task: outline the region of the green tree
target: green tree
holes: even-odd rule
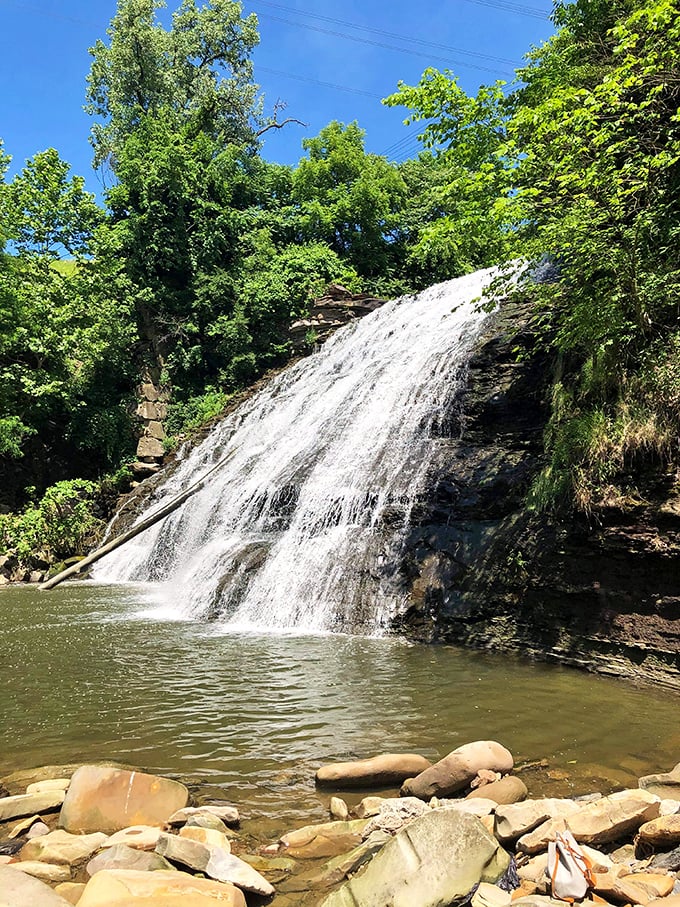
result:
[[[292,199],[298,207],[299,229],[305,242],[324,242],[362,276],[373,279],[386,277],[395,267],[392,235],[397,228],[398,216],[406,194],[406,186],[397,168],[389,164],[385,158],[365,153],[363,132],[355,122],[346,126],[335,121],[323,128],[317,137],[303,140],[303,146],[309,157],[301,159],[293,175]]]
[[[538,499],[549,503],[563,498],[587,511],[612,494],[634,464],[677,462],[680,411],[664,402],[678,398],[676,357],[680,303],[680,261],[677,253],[680,230],[680,17],[676,0],[578,0],[556,6],[557,36],[530,55],[528,66],[519,74],[524,84],[515,94],[508,135],[521,156],[517,170],[514,220],[529,255],[548,254],[559,263],[559,278],[541,291],[553,345],[563,354],[565,375],[555,388],[555,404],[548,438],[551,461],[538,486]]]
[[[399,82],[397,92],[384,99],[386,106],[403,106],[412,111],[404,123],[422,122],[426,124],[420,137],[433,157],[423,157],[419,165],[411,164],[402,168],[404,175],[427,199],[423,205],[422,196],[411,209],[411,221],[416,229],[409,255],[411,267],[428,280],[457,276],[471,270],[503,261],[508,255],[508,233],[505,220],[504,201],[512,160],[508,155],[506,136],[507,114],[502,82],[481,87],[475,96],[469,96],[461,89],[452,73],[428,69],[415,87]]]
[[[253,118],[257,116],[256,87],[252,81],[252,65],[249,56],[259,40],[255,14],[242,18],[242,5],[234,0],[213,0],[199,8],[194,0],[184,0],[173,15],[171,27],[167,30],[159,21],[156,13],[167,5],[163,0],[119,0],[117,11],[108,30],[109,42],[98,41],[90,51],[93,61],[88,79],[87,112],[101,120],[93,126],[92,137],[96,167],[107,162],[117,174],[119,150],[143,122],[160,115],[176,129],[187,126],[190,136],[202,132],[220,148],[228,144],[251,143],[255,140]]]
[[[129,312],[112,297],[109,277],[90,256],[94,248],[94,225],[102,216],[92,197],[82,189],[82,179],[68,177],[69,167],[52,151],[36,155],[2,192],[3,204],[0,230],[13,244],[0,256],[0,456],[0,469],[7,484],[20,492],[23,485],[45,486],[56,479],[82,472],[90,475],[114,465],[132,438],[122,398],[131,385],[129,371],[132,321]],[[56,255],[75,251],[80,258],[58,261]],[[95,464],[90,459],[93,449],[99,454]],[[22,464],[16,463],[27,453]]]

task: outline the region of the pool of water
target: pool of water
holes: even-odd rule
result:
[[[517,762],[548,761],[524,773],[531,794],[566,794],[636,785],[638,775],[668,769],[680,760],[679,696],[664,690],[646,689],[568,669],[443,647],[428,647],[395,640],[328,636],[232,634],[218,624],[179,619],[171,591],[149,586],[108,586],[77,582],[43,594],[30,587],[0,589],[0,661],[4,683],[0,703],[0,775],[19,768],[84,761],[114,760],[220,787],[247,814],[285,823],[325,815],[326,797],[314,790],[313,773],[322,762],[366,757],[385,751],[419,752],[434,760],[470,740],[495,738],[511,749]]]

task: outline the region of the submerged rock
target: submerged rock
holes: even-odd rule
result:
[[[323,907],[376,907],[381,904],[396,907],[436,907],[465,899],[480,881],[496,882],[506,871],[510,862],[509,856],[475,817],[449,810],[431,810],[398,833],[360,872],[323,902]]]
[[[176,811],[186,805],[189,796],[187,788],[179,782],[142,772],[128,771],[107,766],[85,765],[75,772],[61,810],[59,826],[75,834],[99,831],[110,834],[134,825],[162,825]]]
[[[477,741],[462,746],[453,751],[441,760],[404,783],[401,790],[404,796],[414,796],[427,801],[433,796],[443,797],[466,788],[482,769],[504,773],[511,771],[514,763],[512,755],[505,747],[494,741]]]

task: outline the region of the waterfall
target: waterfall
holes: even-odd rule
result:
[[[336,332],[317,352],[283,371],[218,425],[201,444],[187,454],[176,471],[160,489],[145,518],[191,484],[231,450],[230,460],[184,506],[104,559],[94,572],[95,579],[107,582],[160,582],[180,614],[217,619],[239,629],[355,632],[380,634],[405,602],[398,567],[400,550],[415,506],[423,496],[434,454],[466,380],[466,364],[486,316],[474,302],[497,273],[490,269],[440,284],[414,296],[402,297]]]

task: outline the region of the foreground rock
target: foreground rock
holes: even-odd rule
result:
[[[141,772],[128,771],[105,766],[87,765],[80,768],[75,772],[61,810],[59,825],[67,831],[80,834],[98,831],[110,834],[134,825],[163,825],[173,813],[187,805],[189,795],[186,787],[178,782]]]
[[[432,797],[445,797],[467,787],[482,769],[503,774],[512,770],[514,763],[512,755],[505,747],[494,741],[477,741],[460,747],[415,777],[405,782],[400,790],[404,796],[414,796],[427,801]]]
[[[533,830],[519,838],[517,845],[519,850],[532,854],[547,849],[548,842],[554,839],[556,831],[568,828],[579,843],[602,844],[617,841],[630,834],[636,832],[641,825],[659,815],[660,801],[652,795],[643,790],[628,790],[619,792],[583,805],[577,804],[577,809],[564,817],[551,817]]]
[[[510,862],[509,856],[485,829],[476,817],[450,810],[435,810],[413,821],[380,850],[367,866],[323,902],[323,907],[376,907],[381,904],[396,907],[436,907],[463,900],[480,881],[495,883],[506,871]]]
[[[12,867],[0,865],[0,904],[4,907],[71,907],[71,903],[57,894],[46,884]]]
[[[316,774],[316,781],[319,786],[341,788],[376,788],[398,786],[407,779],[419,774],[432,766],[428,759],[416,754],[383,754],[372,758],[364,760],[331,764],[320,767]]]
[[[485,799],[492,800],[498,804],[513,804],[525,800],[528,794],[527,787],[519,777],[510,775],[488,784],[482,785],[467,795],[467,799]]]
[[[205,879],[196,878],[186,873],[175,871],[163,871],[149,872],[129,870],[103,870],[91,878],[78,902],[78,907],[133,907],[138,902],[145,907],[218,907],[246,907],[246,901],[241,891],[236,887]]]

